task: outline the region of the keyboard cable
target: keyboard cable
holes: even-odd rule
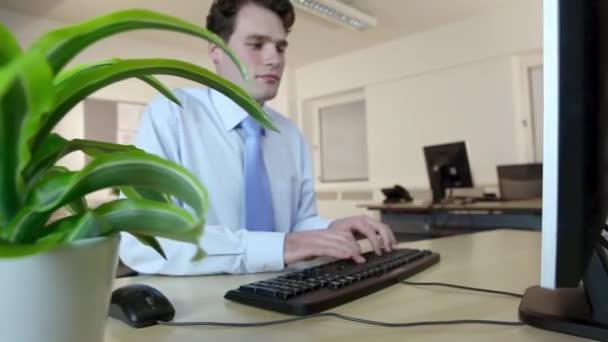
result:
[[[348,321],[371,325],[396,328],[397,327],[409,327],[426,326],[447,325],[470,324],[483,324],[492,325],[515,326],[522,326],[526,324],[519,322],[483,320],[470,319],[438,321],[424,321],[404,323],[393,323],[376,321],[347,316],[331,312],[326,312],[279,320],[247,323],[212,322],[170,322],[158,321],[158,325],[179,326],[211,326],[234,327],[257,327],[282,324],[311,319],[323,317],[333,317]]]
[[[486,289],[451,284],[435,282],[419,282],[401,281],[402,284],[414,286],[433,286],[446,287],[467,290],[495,294],[504,295],[519,298],[523,298],[523,295],[516,293],[509,292],[505,291]]]
[[[469,319],[453,320],[431,321],[425,321],[398,323],[383,322],[347,316],[331,312],[323,312],[309,315],[284,319],[268,321],[244,323],[224,322],[173,322],[157,321],[158,325],[177,326],[209,326],[232,327],[258,327],[283,324],[324,317],[332,317],[344,320],[358,323],[384,327],[399,328],[426,326],[449,325],[474,324],[510,326],[522,326],[526,324],[518,321],[503,321],[487,320]],[[521,294],[503,291],[484,289],[443,283],[431,282],[416,282],[402,281],[403,284],[414,286],[441,286],[454,288],[509,296],[513,297],[522,298]]]

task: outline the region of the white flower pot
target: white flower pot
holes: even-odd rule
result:
[[[106,323],[113,280],[116,268],[119,233],[112,236],[89,239],[58,247],[40,254],[19,258],[0,259],[0,342],[102,342]]]

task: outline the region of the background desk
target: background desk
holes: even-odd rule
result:
[[[483,202],[465,203],[433,204],[416,202],[388,204],[362,204],[358,207],[379,211],[381,221],[389,225],[399,238],[403,241],[423,239],[463,233],[467,233],[505,227],[520,229],[541,230],[542,199],[518,201]]]
[[[296,341],[367,341],[534,341],[584,341],[573,337],[526,326],[519,327],[471,325],[400,328],[385,328],[354,323],[333,318],[321,318],[274,326],[254,328],[194,327],[155,326],[141,329],[134,329],[114,319],[108,319],[105,342],[143,341],[156,342],[246,341],[251,342]],[[402,246],[431,249],[440,253],[442,261],[410,279],[414,281],[440,281],[523,293],[527,287],[539,283],[540,236],[538,232],[502,230],[408,243]],[[432,287],[415,287],[398,284],[331,310],[340,314],[388,322],[404,322],[472,318],[513,321],[518,319],[519,300],[511,297]],[[244,283],[259,280],[276,274],[259,274],[242,276],[170,277],[142,277],[117,279],[115,286],[138,282],[146,283],[156,287],[169,297],[176,309],[175,321],[200,321],[251,322],[280,319],[289,316],[238,304],[222,299],[225,292]]]

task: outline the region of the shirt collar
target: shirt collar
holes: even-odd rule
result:
[[[246,118],[249,114],[231,99],[219,92],[210,88],[208,88],[211,104],[222,122],[226,132],[230,131],[238,127],[241,121]],[[263,110],[266,110],[265,106]]]

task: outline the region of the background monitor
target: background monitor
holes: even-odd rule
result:
[[[501,165],[497,166],[497,173],[501,200],[524,200],[538,198],[542,198],[542,163],[530,163],[528,164],[521,164]]]
[[[604,341],[608,341],[608,244],[601,235],[608,213],[608,0],[573,1],[569,0],[544,0],[544,10],[544,147],[541,285],[527,289],[520,305],[520,316],[523,321],[538,327]]]
[[[429,178],[433,196],[433,202],[437,203],[445,198],[445,189],[452,188],[473,187],[473,184],[465,141],[445,144],[429,146],[423,148]]]

